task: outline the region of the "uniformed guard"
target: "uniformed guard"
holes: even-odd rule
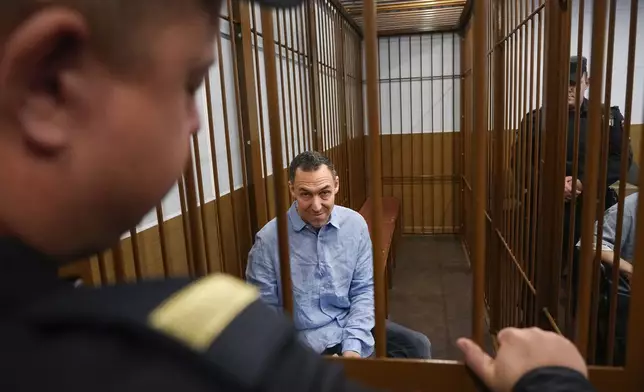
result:
[[[105,250],[119,241],[121,233],[136,224],[164,195],[181,174],[189,153],[189,141],[200,125],[194,95],[214,60],[214,36],[219,33],[220,0],[14,0],[0,2],[0,255],[0,391],[235,391],[357,391],[365,389],[345,379],[340,369],[300,344],[289,322],[259,302],[256,290],[231,277],[216,274],[195,282],[179,279],[102,288],[78,287],[57,277],[57,265]],[[460,342],[470,365],[494,390],[526,390],[535,386],[576,385],[579,391],[590,390],[582,357],[567,340],[540,331],[511,331],[506,333],[497,360],[491,360],[472,342]],[[514,372],[494,371],[494,366],[512,362]],[[293,6],[299,1],[263,1],[267,5]],[[528,358],[524,353],[527,348],[536,352]]]
[[[571,234],[574,245],[579,239],[581,228],[581,214],[584,197],[585,169],[588,134],[588,110],[589,104],[585,94],[590,85],[587,59],[583,57],[571,56],[570,65],[568,96],[568,117],[566,155],[565,183],[564,192],[565,203],[563,223],[564,227],[562,258],[562,269],[566,266],[569,239]],[[512,156],[517,192],[520,198],[526,198],[529,183],[533,190],[543,185],[543,178],[549,173],[541,173],[539,178],[535,177],[535,162],[539,162],[544,153],[537,145],[542,142],[545,120],[541,108],[530,112],[521,122]],[[622,157],[622,140],[624,136],[624,118],[617,106],[612,106],[608,111],[608,124],[609,128],[605,198],[605,210],[617,202],[616,192],[609,186],[619,180]],[[572,184],[574,164],[575,140],[575,116],[577,103],[580,107],[578,121],[579,131],[576,186]],[[572,192],[576,192],[574,228],[570,225]],[[526,163],[521,167],[518,158],[521,154],[522,142],[526,145]],[[579,89],[580,95],[576,96],[577,70],[579,66],[581,72]],[[526,244],[532,241],[532,231],[524,230]],[[525,221],[529,223],[533,212],[525,209]],[[629,143],[628,166],[632,164],[632,150]],[[532,202],[532,209],[536,208],[537,202]],[[532,150],[528,151],[530,137]]]

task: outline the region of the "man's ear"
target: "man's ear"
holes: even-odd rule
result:
[[[339,190],[340,185],[339,176],[335,176],[334,182],[335,180],[334,189],[334,193],[337,193]]]
[[[41,153],[51,154],[67,146],[70,137],[65,109],[68,104],[70,89],[74,84],[69,71],[80,64],[80,49],[87,44],[89,33],[85,19],[79,14],[70,10],[58,8],[49,8],[35,13],[23,22],[7,37],[3,54],[0,58],[0,113],[10,117],[10,121],[17,124],[22,138],[26,139],[27,144]]]
[[[293,184],[290,180],[288,183],[289,189],[290,192],[293,197],[294,199],[295,197],[295,189]]]

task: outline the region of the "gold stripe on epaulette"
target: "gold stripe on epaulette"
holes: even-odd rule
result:
[[[232,276],[219,274],[206,277],[178,292],[165,301],[150,314],[148,322],[154,328],[181,341],[196,350],[201,351],[207,350],[221,332],[234,320],[237,315],[258,298],[258,293],[255,288]]]

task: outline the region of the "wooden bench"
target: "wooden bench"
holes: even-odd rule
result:
[[[374,243],[374,248],[379,249],[385,257],[385,277],[388,283],[390,289],[393,285],[393,272],[396,262],[395,256],[396,252],[396,246],[401,232],[399,214],[400,216],[400,201],[394,197],[383,197],[383,212],[382,214],[383,222],[381,223],[382,233],[381,243],[377,247]],[[373,224],[372,219],[372,199],[368,197],[366,201],[359,211],[368,224],[370,233]]]

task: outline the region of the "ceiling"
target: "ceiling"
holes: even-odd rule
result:
[[[459,21],[467,0],[377,0],[378,24],[379,35],[390,35],[423,32],[452,30],[458,27]],[[342,5],[359,26],[363,27],[363,1],[349,0],[339,0]]]

